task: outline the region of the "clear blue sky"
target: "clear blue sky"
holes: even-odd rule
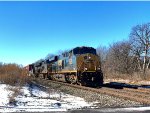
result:
[[[91,46],[96,48],[100,45],[108,46],[110,44],[116,41],[127,39],[132,27],[139,24],[150,22],[150,2],[105,2],[99,1],[101,2],[0,2],[0,62],[12,63],[14,62],[20,64],[26,65],[46,56],[49,53],[57,53],[57,51],[72,48],[78,46]]]

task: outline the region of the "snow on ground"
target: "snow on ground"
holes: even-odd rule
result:
[[[1,94],[0,99],[0,112],[36,112],[53,111],[66,111],[70,109],[90,108],[94,107],[93,104],[94,103],[87,103],[83,98],[77,97],[67,94],[65,94],[61,92],[55,92],[54,90],[50,90],[48,94],[46,91],[42,91],[41,89],[36,86],[31,87],[27,86],[23,87],[21,90],[22,93],[15,98],[16,102],[17,100],[16,106],[13,106],[9,105],[9,96],[12,92],[8,90],[7,85],[1,84],[0,85],[0,90]]]
[[[88,108],[95,108],[97,107],[92,105],[95,103],[87,103],[83,98],[77,97],[67,94],[61,93],[63,92],[56,91],[52,89],[51,90],[47,92],[40,89],[39,87],[35,86],[31,87],[27,85],[21,89],[21,94],[15,98],[17,102],[15,107],[9,104],[9,97],[12,93],[13,92],[9,90],[9,86],[4,84],[0,84],[0,112],[39,112],[58,111],[64,111],[77,109]],[[102,109],[99,111],[106,112],[116,112],[123,111],[121,112],[139,111],[143,111],[150,110],[150,107],[139,107],[135,108],[129,107],[131,108],[110,108]]]
[[[7,106],[9,101],[9,97],[12,93],[12,92],[8,90],[8,88],[9,86],[4,84],[0,84],[0,107]]]

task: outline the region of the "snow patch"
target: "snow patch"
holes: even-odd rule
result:
[[[17,101],[16,105],[18,106],[11,106],[7,104],[9,103],[8,99],[10,92],[7,88],[9,86],[1,84],[0,83],[0,87],[2,94],[2,95],[0,98],[1,102],[0,100],[0,112],[38,112],[55,111],[65,111],[74,109],[78,109],[89,108],[93,107],[94,104],[92,103],[88,103],[82,98],[73,96],[68,94],[64,94],[63,92],[56,92],[52,90],[53,91],[47,92],[42,90],[36,86],[31,87],[27,85],[28,86],[23,87],[21,90],[22,93],[15,98],[16,102]]]
[[[9,91],[8,87],[10,86],[4,84],[0,84],[0,96],[1,94],[0,99],[0,107],[7,106],[8,106],[9,101],[9,97],[12,93],[12,91]]]

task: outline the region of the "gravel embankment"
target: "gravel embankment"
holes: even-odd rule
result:
[[[107,95],[96,93],[90,91],[82,90],[84,89],[79,89],[67,86],[66,86],[59,84],[50,82],[46,83],[48,82],[41,82],[41,79],[40,81],[36,80],[36,83],[49,87],[51,89],[55,89],[55,90],[63,92],[69,94],[83,98],[88,102],[95,102],[95,105],[99,107],[97,108],[105,108],[110,107],[108,108],[113,107],[113,108],[116,107],[126,107],[141,106],[145,106],[144,104],[137,102],[129,100],[127,100],[120,98],[115,97]]]

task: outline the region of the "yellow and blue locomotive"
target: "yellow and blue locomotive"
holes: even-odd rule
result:
[[[30,72],[37,77],[41,74],[44,78],[48,78],[54,80],[66,82],[74,84],[78,84],[86,86],[101,86],[103,83],[103,74],[101,70],[99,58],[96,53],[96,49],[95,49],[91,47],[86,47],[82,46],[84,47],[77,47],[69,51],[62,53],[61,55],[55,56],[49,59],[42,61],[38,63],[33,63],[35,64],[30,65]]]

